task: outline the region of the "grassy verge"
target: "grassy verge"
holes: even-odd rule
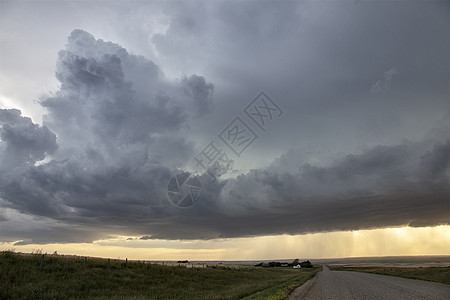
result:
[[[296,270],[297,273],[299,273],[297,277],[284,282],[278,285],[271,287],[259,292],[244,298],[244,300],[258,300],[262,299],[269,300],[279,300],[286,299],[292,292],[296,288],[315,276],[322,268],[320,267],[316,267],[309,269],[304,269]]]
[[[396,276],[401,277],[412,279],[416,279],[429,281],[442,283],[446,284],[450,284],[450,267],[358,267],[342,266],[336,267],[330,266],[330,270],[345,271],[353,271],[366,272],[384,275]]]
[[[137,262],[128,262],[128,266],[124,261],[91,258],[86,260],[82,257],[65,257],[58,255],[46,255],[42,261],[42,255],[26,255],[10,252],[0,252],[0,299],[153,299],[239,299],[281,284],[293,281],[299,277],[299,270],[290,268],[264,268],[246,267],[236,268],[224,266],[212,266],[205,268],[187,268],[183,266],[164,266],[156,264]]]

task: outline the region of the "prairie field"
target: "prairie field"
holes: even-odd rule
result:
[[[170,266],[140,261],[111,260],[98,258],[70,257],[58,255],[24,254],[5,251],[0,253],[0,299],[139,299],[238,299],[246,297],[250,299],[283,299],[296,287],[315,275],[321,268],[317,267],[309,269],[278,268],[261,268],[250,266],[207,265],[200,267],[189,268],[183,265],[174,265]]]

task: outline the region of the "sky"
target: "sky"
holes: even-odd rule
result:
[[[361,256],[450,254],[450,56],[450,6],[448,1],[132,1],[0,1],[0,248],[28,252],[34,249],[71,254],[142,259],[224,259],[229,260],[304,257],[313,258]]]

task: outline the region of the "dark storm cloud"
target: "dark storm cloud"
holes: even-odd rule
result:
[[[184,77],[182,81],[184,88],[185,93],[192,98],[192,100],[196,109],[196,116],[201,116],[210,111],[212,107],[212,94],[214,86],[212,84],[208,84],[202,76],[192,75],[189,77]]]
[[[104,235],[99,232],[99,230],[92,230],[92,228],[86,227],[79,229],[73,227],[63,226],[52,226],[47,228],[41,225],[43,227],[34,229],[33,232],[23,232],[19,230],[15,229],[11,229],[11,232],[16,234],[20,237],[21,241],[14,243],[14,245],[26,245],[31,243],[36,244],[41,244],[54,243],[65,242],[69,241],[73,243],[88,243],[94,240],[104,238]]]
[[[0,168],[18,167],[24,164],[33,164],[37,161],[43,160],[46,155],[54,153],[58,147],[56,143],[56,136],[45,126],[40,126],[32,123],[31,119],[26,117],[22,117],[20,111],[16,109],[0,109],[0,135],[2,143],[2,154],[4,155],[0,164]]]
[[[40,102],[49,112],[44,118],[45,127],[33,124],[29,118],[21,117],[18,110],[1,110],[2,132],[2,158],[1,197],[7,201],[7,206],[23,212],[76,223],[97,223],[102,215],[110,222],[114,219],[125,221],[137,211],[150,214],[153,206],[160,206],[162,201],[166,201],[166,186],[174,171],[192,157],[192,145],[181,135],[191,115],[200,116],[212,103],[211,92],[214,87],[201,76],[193,75],[185,78],[178,85],[165,80],[163,74],[154,63],[142,57],[130,55],[119,45],[96,39],[87,32],[75,29],[69,37],[66,49],[59,53],[56,76],[61,83],[61,88],[54,96]],[[47,156],[51,161],[35,165],[36,161],[42,160]],[[59,148],[56,153],[56,134]],[[20,168],[22,162],[27,164]]]
[[[434,145],[432,149],[428,151],[421,157],[420,162],[420,169],[423,176],[429,180],[433,181],[439,180],[445,183],[446,176],[446,172],[449,168],[450,160],[450,144],[448,139],[447,142],[441,142]]]
[[[448,110],[449,43],[450,39],[447,2],[362,1],[315,2],[301,1],[265,1],[240,3],[224,2],[170,5],[167,10],[171,20],[167,33],[155,35],[153,41],[156,48],[174,67],[205,70],[205,75],[217,85],[222,84],[227,88],[215,89],[215,110],[208,122],[211,136],[241,108],[262,89],[281,101],[286,112],[276,136],[262,145],[265,152],[291,139],[297,139],[296,146],[308,147],[310,151],[337,145],[338,151],[347,152],[362,144],[374,145],[398,143],[399,137],[418,139],[436,118],[436,111]],[[287,151],[278,147],[277,151]]]
[[[199,204],[195,213],[186,213],[174,219],[169,218],[160,227],[158,224],[152,238],[216,238],[274,234],[288,234],[327,231],[365,229],[392,226],[424,226],[448,224],[450,220],[449,156],[450,140],[444,140],[430,145],[430,140],[414,143],[409,142],[392,147],[378,146],[356,155],[347,155],[326,167],[312,166],[307,164],[301,165],[295,173],[283,171],[283,159],[279,160],[266,169],[253,170],[236,178],[226,181],[224,185],[214,187],[221,192],[218,198],[206,198]],[[294,154],[288,158],[290,164],[297,164]],[[423,173],[431,168],[435,171]]]
[[[174,4],[167,9],[171,22],[167,33],[154,35],[152,40],[157,51],[180,69],[213,62],[215,70],[204,68],[228,88],[220,91],[210,83],[208,76],[188,75],[177,81],[167,79],[159,65],[143,57],[132,55],[119,45],[101,40],[82,30],[73,31],[64,50],[59,53],[56,75],[62,86],[55,94],[40,102],[47,111],[43,126],[35,125],[14,109],[3,112],[0,119],[2,123],[0,194],[3,208],[52,221],[26,221],[36,226],[2,226],[2,238],[30,243],[89,241],[112,235],[141,235],[143,240],[154,238],[181,239],[203,239],[289,233],[288,234],[396,226],[424,226],[450,223],[449,180],[450,149],[448,111],[448,19],[438,5],[378,3],[315,4],[294,2],[233,5],[229,2],[210,5],[197,2]],[[208,175],[202,175],[203,191],[201,200],[194,208],[180,210],[168,204],[166,188],[171,177],[184,168],[193,156],[197,134],[191,128],[205,127],[204,131],[219,132],[238,107],[242,107],[262,87],[274,92],[287,114],[272,129],[278,136],[268,134],[244,154],[250,158],[268,159],[262,153],[268,148],[281,146],[284,153],[265,167],[255,168],[234,178],[211,181]],[[423,136],[433,122],[435,129]],[[11,213],[3,213],[6,219],[11,220]]]

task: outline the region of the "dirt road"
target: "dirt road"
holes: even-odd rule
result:
[[[288,299],[305,299],[309,300],[316,299],[413,299],[431,299],[436,300],[441,299],[446,300],[450,300],[450,286],[442,284],[418,280],[408,279],[397,277],[357,272],[341,271],[330,271],[328,267],[324,267],[322,272],[318,273],[316,277],[310,280],[295,290]]]

